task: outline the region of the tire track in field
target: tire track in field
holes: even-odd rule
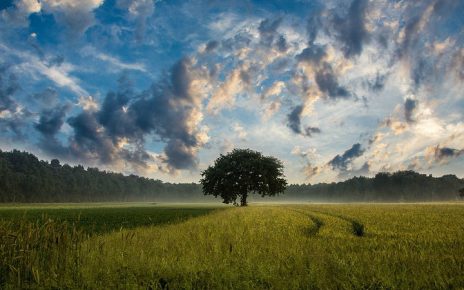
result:
[[[308,215],[315,224],[317,224],[315,220],[312,218],[314,218],[319,221],[317,222],[322,223],[317,229],[316,232],[317,234],[324,223],[319,219],[313,215],[307,213],[310,212],[317,213],[335,218],[340,219],[347,222],[351,225],[351,232],[354,236],[359,237],[363,237],[365,234],[365,228],[364,224],[356,219],[348,217],[345,216],[322,211],[310,209],[301,210],[293,209],[292,207],[292,210]]]
[[[315,212],[326,215],[341,219],[350,223],[351,225],[352,234],[358,237],[363,237],[365,234],[365,225],[356,219],[344,216],[327,212],[319,211],[315,210],[311,210],[309,211]]]
[[[298,213],[303,214],[309,217],[313,223],[313,225],[312,226],[308,228],[307,233],[308,235],[313,236],[317,235],[319,232],[322,226],[324,226],[324,222],[320,219],[313,215],[309,214],[306,212],[301,210],[290,208],[293,211]]]

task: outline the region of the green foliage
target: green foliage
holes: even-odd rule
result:
[[[166,199],[172,200],[179,199],[184,201],[197,200],[203,197],[200,186],[196,184],[172,184],[133,175],[125,176],[119,173],[102,171],[97,168],[85,168],[80,165],[72,167],[66,164],[62,165],[56,158],[49,162],[39,160],[35,155],[15,150],[11,152],[0,152],[0,202],[85,202],[108,201],[158,201]]]
[[[204,206],[199,206],[179,208],[173,207],[160,207],[147,205],[143,206],[134,206],[130,205],[106,205],[86,207],[66,206],[59,207],[53,206],[46,207],[38,206],[30,208],[12,207],[0,208],[0,220],[12,222],[22,221],[32,222],[41,221],[50,219],[56,222],[64,222],[71,225],[75,225],[76,228],[90,234],[96,234],[110,232],[116,230],[133,228],[143,226],[161,225],[171,223],[177,223],[187,219],[209,213],[217,209],[216,207]]]
[[[274,196],[284,191],[286,187],[287,183],[283,175],[283,165],[281,161],[273,157],[268,156],[264,156],[259,152],[248,149],[236,149],[225,155],[221,155],[215,162],[213,166],[209,166],[206,170],[202,172],[202,178],[200,181],[203,187],[203,191],[205,195],[220,196],[226,204],[232,203],[236,204],[237,198],[240,198],[240,206],[247,206],[247,198],[249,193],[258,194],[262,196]]]
[[[459,196],[462,198],[464,198],[464,188],[461,188],[459,191]]]
[[[464,180],[458,178],[454,175],[446,175],[437,178],[430,175],[420,174],[413,171],[400,171],[393,173],[379,173],[372,178],[364,177],[354,177],[345,181],[327,184],[323,183],[312,185],[289,185],[286,191],[285,198],[289,200],[299,200],[347,202],[357,201],[370,202],[434,201],[444,201],[455,200],[458,189],[464,187]]]
[[[94,168],[85,168],[80,165],[72,167],[66,164],[62,165],[56,158],[50,162],[41,161],[32,154],[15,150],[11,152],[0,152],[0,202],[78,202],[119,201],[209,201],[202,191],[202,185],[193,183],[174,184],[132,175],[127,176]],[[358,201],[394,202],[403,201],[448,201],[463,197],[464,180],[452,175],[445,175],[438,178],[412,171],[401,171],[393,173],[379,173],[373,178],[355,177],[342,182],[326,184],[314,184],[290,185],[285,188],[285,196],[274,196],[274,200],[298,200],[347,202]],[[243,170],[243,180],[222,176],[226,173],[240,170],[231,166],[232,163],[225,162],[225,167],[216,169],[211,166],[203,174],[209,173],[213,178],[208,179],[206,188],[214,197],[221,196],[226,202],[233,203],[247,188],[255,193],[266,191],[265,185],[269,185],[270,192],[276,192],[283,186],[282,179],[265,179],[266,174],[245,174],[247,169]],[[277,175],[280,169],[273,167],[274,162],[283,165],[276,158],[260,156],[268,163],[272,175]],[[247,166],[251,166],[253,159],[247,160],[244,156]],[[256,182],[254,188],[245,186],[250,182]],[[269,170],[264,166],[258,170]],[[216,162],[227,157],[219,157]]]

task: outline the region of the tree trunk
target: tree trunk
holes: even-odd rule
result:
[[[247,206],[247,200],[246,202],[247,197],[247,193],[243,194],[242,193],[241,200],[240,202],[242,203],[239,205],[243,206]]]

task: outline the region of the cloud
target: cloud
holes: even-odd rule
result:
[[[18,73],[31,75],[34,78],[39,79],[38,74],[46,77],[60,87],[65,87],[79,96],[85,95],[89,95],[85,89],[81,87],[80,80],[71,75],[75,71],[75,67],[69,63],[65,62],[61,63],[59,66],[51,65],[45,61],[30,53],[14,49],[0,43],[0,51],[3,51],[4,55],[17,58],[19,59],[19,63],[15,64],[15,68]]]
[[[212,40],[208,42],[205,46],[204,51],[208,53],[214,52],[213,51],[217,48],[218,48],[220,44],[219,42],[215,40]]]
[[[35,0],[16,0],[14,6],[6,9],[0,12],[0,17],[10,25],[21,26],[28,26],[28,18],[30,14],[37,13],[53,14],[54,17],[57,22],[65,27],[68,34],[74,38],[82,35],[90,27],[95,23],[94,10],[103,4],[103,0],[82,0],[78,1],[70,0],[43,0],[39,1]]]
[[[54,108],[53,109],[45,110],[41,113],[39,121],[34,125],[35,129],[37,130],[46,138],[52,137],[56,135],[61,128],[65,121],[66,114],[70,108],[70,104],[65,104],[65,105]]]
[[[303,110],[303,106],[301,105],[297,105],[299,106],[295,106],[291,112],[287,115],[288,122],[288,126],[293,132],[297,134],[301,134],[301,115]]]
[[[33,94],[32,97],[33,101],[37,102],[38,103],[42,106],[50,108],[51,107],[55,106],[59,100],[58,96],[58,92],[54,88],[50,87],[48,87],[41,92],[40,92]]]
[[[20,88],[16,75],[10,72],[9,71],[9,65],[5,64],[0,64],[0,113],[7,111],[13,111],[16,109],[17,103],[14,101],[13,96]]]
[[[414,118],[414,113],[417,107],[418,103],[418,101],[414,99],[408,98],[405,100],[404,107],[404,112],[405,118],[408,123],[411,123],[415,121]]]
[[[83,35],[87,29],[95,24],[95,17],[93,11],[103,4],[104,0],[82,0],[78,1],[72,0],[41,0],[43,12],[53,14],[56,21],[60,24],[64,26],[68,34],[72,38],[77,38]]]
[[[2,19],[10,25],[17,26],[26,26],[29,24],[28,17],[31,14],[40,12],[42,7],[40,2],[36,0],[18,0],[14,2],[14,6],[8,8],[0,12],[0,18]]]
[[[429,159],[429,163],[437,162],[438,163],[444,164],[448,163],[451,159],[456,158],[462,155],[464,155],[464,149],[458,149],[447,147],[441,147],[438,145],[435,146],[427,147],[425,151],[425,156],[428,161]]]
[[[267,104],[264,108],[262,115],[263,120],[266,121],[268,120],[275,114],[280,110],[281,106],[281,102],[277,100],[276,100]]]
[[[119,80],[118,89],[107,94],[99,110],[85,110],[79,114],[67,119],[74,132],[70,140],[69,152],[80,159],[98,161],[104,164],[112,164],[122,159],[127,162],[134,162],[134,158],[150,156],[144,149],[145,140],[149,136],[155,136],[166,143],[164,154],[160,159],[173,170],[194,168],[197,164],[197,153],[199,148],[208,142],[207,127],[199,127],[202,118],[201,107],[204,96],[201,83],[203,78],[207,78],[207,73],[195,67],[194,59],[189,58],[183,58],[172,67],[170,72],[154,83],[150,89],[140,94],[135,93],[129,80],[123,77]],[[136,165],[141,166],[144,160],[136,159]]]
[[[342,50],[346,58],[349,58],[361,54],[363,48],[363,44],[368,38],[368,34],[364,24],[366,12],[368,4],[368,0],[353,0],[345,17],[340,17],[336,15],[333,20],[333,24],[334,28],[337,33],[337,38],[342,44]]]
[[[305,48],[301,53],[296,56],[297,61],[308,62],[309,64],[318,65],[322,61],[325,56],[326,58],[326,50],[324,46],[312,44],[310,46]]]
[[[239,139],[244,140],[245,140],[247,136],[247,131],[246,133],[245,128],[238,123],[235,123],[233,126],[233,130]]]
[[[95,58],[105,62],[115,68],[119,70],[131,70],[138,71],[146,73],[148,73],[146,67],[143,63],[128,63],[123,61],[118,58],[112,56],[101,52],[98,52],[94,47],[88,46],[81,50],[85,56],[91,56]]]
[[[302,64],[306,71],[306,75],[303,76],[309,80],[313,80],[317,84],[320,94],[329,99],[348,98],[352,95],[347,88],[339,84],[338,77],[333,68],[333,64],[337,65],[338,64],[332,60],[333,56],[329,56],[327,52],[327,47],[316,44],[309,44],[309,46],[302,50],[300,54],[296,55],[296,60],[301,64]],[[313,90],[304,86],[308,86],[305,81],[303,84],[303,91],[305,92]]]
[[[258,28],[258,30],[260,37],[261,44],[269,48],[269,47],[276,46],[279,51],[285,52],[287,49],[287,45],[286,40],[284,36],[278,34],[277,30],[283,20],[280,17],[273,20],[269,19],[266,19],[261,22]]]
[[[224,108],[229,107],[233,107],[235,103],[235,99],[236,95],[248,89],[251,83],[250,72],[250,67],[248,63],[244,63],[232,70],[225,80],[212,95],[209,101],[207,106],[207,110],[211,113],[216,114]]]
[[[377,71],[376,77],[372,80],[367,80],[367,85],[370,91],[375,92],[379,92],[384,89],[385,84],[387,76],[386,74],[382,75],[378,72]]]
[[[329,98],[337,99],[338,98],[346,98],[350,97],[350,92],[344,87],[339,84],[337,79],[331,66],[326,64],[321,69],[317,71],[315,79],[320,91],[328,95]]]
[[[96,111],[99,109],[99,105],[94,99],[92,96],[80,96],[77,104],[78,106],[82,107],[83,110],[88,111]]]
[[[311,127],[309,126],[304,129],[305,133],[305,135],[310,137],[314,134],[317,133],[321,133],[321,130],[320,129],[316,127]]]
[[[146,28],[148,18],[152,16],[154,12],[156,0],[117,0],[116,5],[121,9],[127,10],[128,16],[129,16],[129,20],[135,22],[136,26],[135,33],[135,38],[137,41],[141,41],[144,39]]]
[[[357,143],[347,150],[341,155],[337,155],[331,160],[327,163],[335,170],[346,171],[351,164],[354,159],[360,156],[364,153],[364,149],[362,149],[361,144]]]
[[[68,120],[69,125],[73,128],[75,134],[71,137],[70,144],[70,151],[72,155],[77,157],[78,160],[91,161],[99,160],[102,164],[108,164],[114,162],[114,155],[117,148],[110,138],[105,137],[104,128],[98,122],[94,114],[89,112],[83,112],[78,115],[70,118]]]
[[[11,72],[10,66],[4,63],[0,63],[0,132],[12,132],[15,138],[23,139],[23,128],[26,126],[31,113],[16,101],[16,97],[15,95],[21,88],[15,73]]]
[[[40,74],[46,77],[55,83],[58,87],[65,87],[76,94],[77,96],[88,95],[88,93],[80,84],[80,80],[76,78],[71,75],[74,69],[73,65],[66,64],[58,67],[54,66],[47,66],[41,61],[35,57],[26,55],[25,61],[18,66],[29,73]]]
[[[320,133],[322,131],[318,128],[309,126],[303,129],[302,130],[301,121],[301,116],[303,112],[303,107],[302,105],[298,105],[293,108],[291,112],[287,115],[287,122],[288,120],[287,126],[296,134],[301,134],[301,135],[310,137],[314,134],[316,133]]]
[[[285,87],[285,83],[282,81],[276,81],[273,85],[267,88],[262,95],[262,99],[268,98],[268,97],[272,96],[276,96],[280,95]]]

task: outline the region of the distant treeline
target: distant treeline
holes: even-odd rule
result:
[[[85,202],[108,201],[149,201],[172,200],[189,201],[202,198],[207,201],[212,199],[202,195],[201,188],[198,184],[191,183],[179,184],[166,183],[161,181],[132,175],[126,176],[122,174],[104,171],[94,168],[85,168],[79,165],[73,167],[66,164],[61,165],[57,158],[48,162],[40,160],[32,154],[15,150],[11,152],[0,152],[0,202]]]
[[[215,198],[203,196],[200,184],[190,183],[167,183],[157,180],[132,175],[126,176],[119,173],[103,171],[96,168],[85,168],[80,165],[75,166],[63,165],[56,159],[49,162],[40,160],[32,154],[14,150],[10,152],[0,152],[0,202],[84,202],[107,201],[211,201]],[[401,201],[434,201],[453,200],[458,198],[458,190],[464,187],[464,180],[458,178],[454,175],[446,175],[438,178],[412,171],[401,171],[394,173],[378,173],[374,178],[362,177],[355,177],[342,182],[326,184],[317,184],[289,185],[284,195],[272,198],[253,197],[253,201],[295,200],[339,202],[362,201],[396,202]]]
[[[323,183],[312,185],[290,185],[287,189],[286,194],[284,198],[290,200],[304,200],[332,202],[382,202],[441,201],[454,200],[459,198],[459,190],[464,187],[464,179],[460,179],[453,175],[446,175],[437,178],[430,175],[422,174],[412,171],[400,171],[393,173],[378,172],[373,178],[365,177],[354,177],[345,181],[327,184]]]

